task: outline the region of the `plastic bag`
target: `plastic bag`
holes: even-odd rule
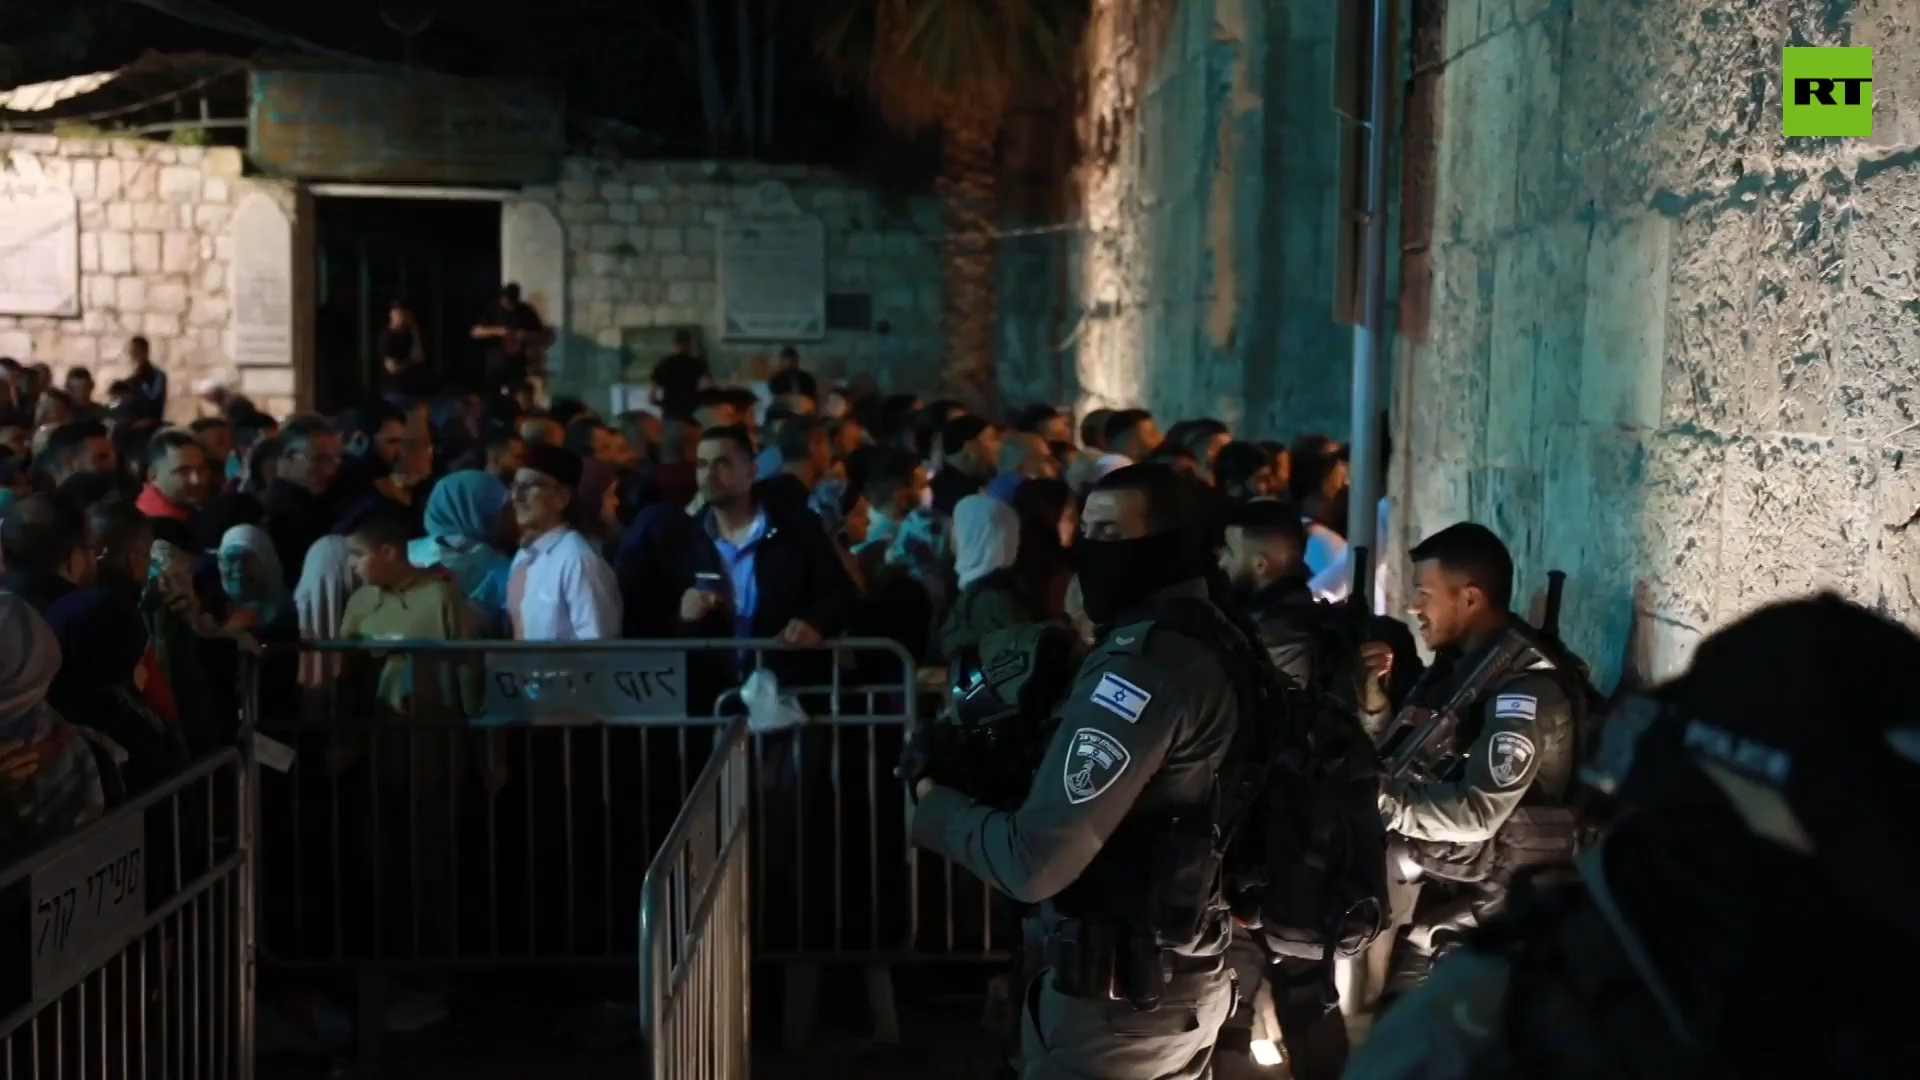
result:
[[[765,668],[756,668],[748,677],[739,694],[748,712],[750,730],[756,733],[765,733],[798,726],[807,722],[808,718],[795,699],[781,696],[777,676]]]

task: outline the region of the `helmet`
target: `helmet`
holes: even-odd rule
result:
[[[1833,594],[1762,607],[1703,640],[1685,674],[1620,704],[1608,718],[1584,778],[1637,812],[1683,811],[1706,790],[1725,802],[1751,835],[1808,859],[1825,887],[1909,938],[1920,937],[1915,901],[1920,885],[1920,838],[1911,827],[1907,800],[1920,788],[1920,636]]]

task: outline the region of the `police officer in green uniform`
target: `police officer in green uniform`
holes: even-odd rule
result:
[[[1137,464],[1103,477],[1086,501],[1075,562],[1086,609],[1099,633],[1056,717],[1058,726],[1023,802],[1012,810],[994,809],[928,777],[914,778],[913,842],[958,863],[1016,901],[1040,903],[1046,967],[1025,991],[1022,1050],[1025,1077],[1154,1080],[1207,1076],[1218,1030],[1231,1008],[1233,989],[1223,958],[1230,931],[1221,895],[1215,784],[1241,719],[1228,658],[1196,637],[1169,629],[1163,614],[1179,608],[1183,620],[1198,610],[1225,622],[1209,601],[1205,578],[1212,559],[1198,483],[1163,466]]]
[[[1611,710],[1583,778],[1613,799],[1612,825],[1600,844],[1577,857],[1578,880],[1547,889],[1517,888],[1511,907],[1436,968],[1430,982],[1387,1012],[1346,1072],[1347,1080],[1444,1080],[1809,1077],[1887,1078],[1920,1075],[1920,1029],[1913,1024],[1912,964],[1920,954],[1920,836],[1912,826],[1911,794],[1920,789],[1920,637],[1829,594],[1761,608],[1702,641],[1686,673]]]
[[[1408,886],[1395,910],[1410,910],[1413,923],[1401,943],[1402,981],[1418,982],[1433,958],[1504,900],[1507,883],[1520,866],[1571,862],[1578,829],[1568,803],[1579,746],[1570,697],[1562,679],[1510,608],[1514,570],[1506,546],[1484,526],[1462,522],[1432,535],[1411,551],[1416,573],[1410,610],[1437,661],[1409,696],[1410,718],[1451,710],[1454,722],[1420,754],[1421,769],[1384,782],[1380,805]],[[1391,732],[1386,750],[1396,750]]]

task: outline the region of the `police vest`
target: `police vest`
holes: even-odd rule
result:
[[[1433,757],[1455,757],[1450,770],[1455,775],[1467,765],[1460,756],[1479,735],[1478,715],[1483,705],[1511,676],[1524,672],[1549,674],[1570,702],[1569,721],[1575,728],[1569,734],[1565,762],[1544,762],[1524,800],[1491,840],[1467,843],[1404,839],[1401,853],[1427,876],[1453,882],[1504,884],[1525,868],[1570,866],[1583,837],[1582,823],[1571,804],[1577,763],[1572,758],[1580,744],[1581,710],[1576,703],[1582,690],[1537,647],[1530,647],[1507,669],[1488,673],[1482,685],[1476,688],[1460,724],[1455,728],[1452,745],[1434,748]],[[1430,678],[1414,689],[1413,697],[1442,693],[1448,684],[1446,678]],[[1564,768],[1565,776],[1549,779],[1543,775],[1551,765]]]

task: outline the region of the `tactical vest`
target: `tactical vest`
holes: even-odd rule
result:
[[[1220,925],[1225,908],[1221,893],[1223,862],[1217,797],[1189,806],[1130,811],[1080,877],[1053,900],[1055,908],[1065,915],[1114,920],[1150,929],[1161,944],[1178,949],[1198,942],[1204,950]],[[1143,651],[1151,635],[1178,634],[1218,652],[1221,637],[1237,633],[1211,604],[1200,599],[1168,598],[1154,602],[1127,625],[1111,629],[1095,647],[1091,657],[1111,650],[1117,642],[1132,639],[1129,650]],[[1237,660],[1221,654],[1221,663],[1232,678]]]
[[[1524,868],[1570,866],[1582,839],[1581,822],[1571,805],[1580,739],[1580,710],[1575,706],[1569,713],[1570,725],[1561,776],[1546,777],[1544,767],[1532,782],[1523,801],[1491,840],[1468,843],[1404,839],[1401,853],[1427,876],[1452,882],[1505,884]],[[1467,766],[1464,754],[1480,733],[1480,712],[1484,703],[1510,677],[1521,672],[1549,673],[1571,704],[1582,691],[1539,647],[1530,644],[1509,668],[1486,673],[1454,731],[1451,745],[1434,748],[1432,757],[1453,757],[1445,779],[1453,779]],[[1458,663],[1444,672],[1430,671],[1409,697],[1414,702],[1452,690],[1450,677],[1465,666]],[[1524,626],[1517,625],[1512,632],[1527,634]]]

